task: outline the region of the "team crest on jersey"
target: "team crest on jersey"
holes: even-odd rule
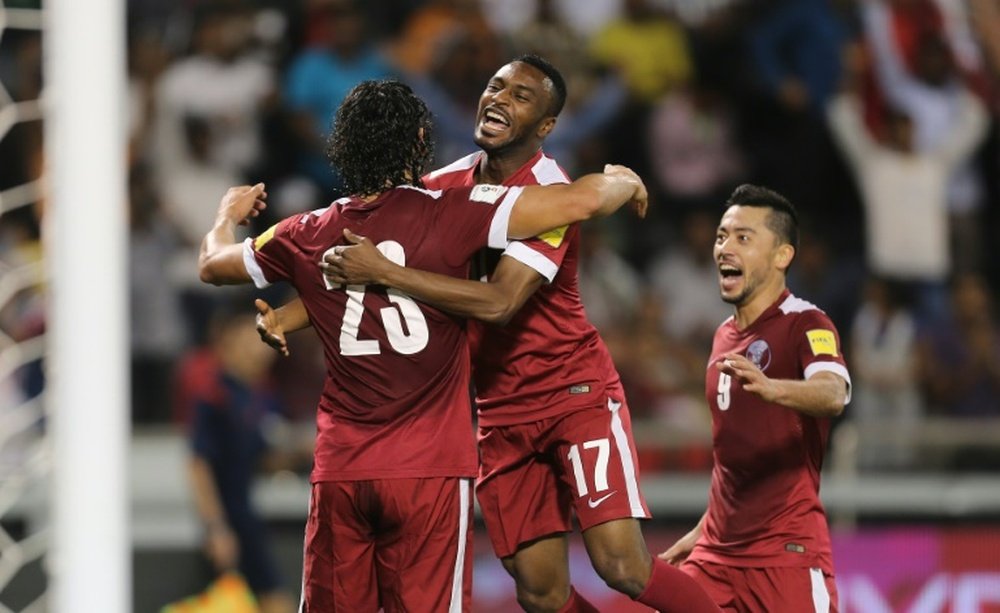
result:
[[[471,190],[469,198],[471,201],[480,202],[491,204],[495,204],[506,192],[508,188],[504,186],[496,185],[481,184],[476,186]]]
[[[762,339],[758,339],[750,344],[746,351],[746,357],[756,366],[762,371],[766,370],[771,360],[771,351],[768,343]]]
[[[811,350],[814,356],[827,355],[838,357],[838,353],[835,336],[832,331],[823,329],[814,329],[806,332],[807,338],[809,342]]]

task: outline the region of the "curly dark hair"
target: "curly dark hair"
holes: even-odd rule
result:
[[[433,153],[431,116],[425,104],[407,85],[395,80],[363,81],[352,89],[338,109],[326,147],[326,155],[331,164],[339,173],[348,193],[363,196],[373,195],[395,186],[405,184],[421,185],[420,178]]]

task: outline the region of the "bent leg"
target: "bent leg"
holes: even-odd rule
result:
[[[651,556],[643,538],[638,520],[629,518],[604,523],[588,528],[584,533],[584,540],[595,570],[610,587],[646,605],[665,613],[714,613],[720,611],[706,593],[690,576],[666,563]]]
[[[501,560],[504,567],[515,580],[518,602],[525,611],[535,613],[559,611],[569,599],[571,591],[568,560],[568,539],[564,533],[541,538],[520,548],[512,555]]]

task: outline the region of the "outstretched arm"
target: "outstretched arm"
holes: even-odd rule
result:
[[[461,279],[397,265],[384,256],[369,240],[345,230],[344,235],[354,246],[337,249],[327,254],[321,267],[329,280],[336,283],[357,284],[375,284],[396,288],[417,299],[445,311],[458,315],[500,325],[506,324],[543,282],[543,277],[532,268],[510,257],[503,257],[487,283]]]
[[[511,239],[526,239],[565,225],[609,215],[629,203],[640,217],[644,217],[648,206],[648,195],[642,180],[630,169],[624,166],[606,165],[604,173],[589,174],[569,184],[525,187],[515,203],[510,216],[507,235]]]
[[[199,257],[199,273],[201,281],[216,285],[250,283],[252,280],[243,261],[243,249],[241,244],[236,242],[235,229],[237,225],[245,225],[266,207],[266,195],[263,182],[256,185],[233,187],[229,189],[220,202],[215,224],[203,239]]]
[[[291,332],[311,326],[308,314],[300,298],[297,298],[274,310],[270,304],[261,299],[256,299],[255,303],[258,313],[256,319],[256,329],[262,341],[286,357],[290,354],[285,334]]]
[[[848,383],[844,378],[831,372],[820,372],[805,380],[773,379],[766,376],[756,365],[743,355],[735,354],[727,354],[715,365],[720,371],[740,380],[744,390],[756,394],[766,401],[775,403],[814,417],[835,417],[841,414],[848,399]]]

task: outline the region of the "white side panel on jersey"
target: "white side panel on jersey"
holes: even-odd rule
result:
[[[258,289],[263,289],[271,285],[266,279],[262,270],[256,260],[255,253],[253,246],[254,238],[246,238],[243,244],[243,261],[246,269],[251,278]]]
[[[509,243],[503,254],[512,258],[533,269],[545,278],[550,284],[558,272],[559,266],[547,257],[519,240]]]

